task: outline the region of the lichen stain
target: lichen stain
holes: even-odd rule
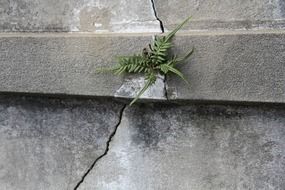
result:
[[[95,7],[86,7],[80,11],[80,27],[81,31],[89,32],[96,31],[106,30],[110,30],[110,28],[111,12],[106,8],[102,8],[102,9]]]

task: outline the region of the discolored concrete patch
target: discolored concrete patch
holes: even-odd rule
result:
[[[107,190],[149,190],[153,189],[162,190],[171,190],[175,189],[184,190],[214,190],[259,189],[263,190],[274,189],[285,189],[285,161],[284,157],[285,143],[285,106],[238,106],[198,105],[180,106],[155,104],[153,105],[144,105],[128,108],[123,116],[122,122],[112,142],[107,156],[99,162],[81,185],[80,190],[94,189]]]
[[[95,100],[88,99],[82,100],[70,98],[61,99],[55,98],[28,97],[16,96],[6,96],[0,95],[0,102],[0,179],[1,189],[10,190],[38,190],[73,189],[80,180],[83,175],[89,168],[96,158],[103,154],[106,148],[106,144],[120,119],[119,113],[123,105],[112,101],[103,99]]]

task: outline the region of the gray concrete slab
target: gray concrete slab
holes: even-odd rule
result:
[[[120,111],[123,105],[112,101],[100,99],[96,100],[87,99],[83,100],[73,99],[65,99],[30,97],[7,96],[0,95],[0,102],[0,185],[2,190],[54,190],[73,189],[80,180],[83,175],[89,168],[97,157],[104,153],[107,141],[114,130],[120,119]]]
[[[104,67],[110,67],[117,63],[116,56],[127,55],[131,55],[135,53],[141,53],[143,47],[147,46],[152,40],[152,36],[126,35],[79,35],[57,34],[41,34],[33,35],[3,35],[0,39],[0,66],[1,64],[0,78],[1,84],[0,91],[5,92],[19,92],[30,93],[53,94],[82,95],[113,97],[116,91],[120,88],[123,83],[123,77],[114,76],[109,73],[97,73],[97,69]]]
[[[88,190],[92,189],[109,190],[190,190],[235,190],[239,189],[248,190],[252,189],[265,190],[280,190],[285,188],[285,107],[263,107],[200,105],[179,106],[154,104],[150,105],[135,106],[127,109],[124,114],[122,121],[111,143],[109,153],[100,160],[81,185],[78,190]]]
[[[191,30],[232,29],[253,29],[276,28],[285,28],[285,4],[283,0],[253,0],[249,1],[235,0],[181,0],[178,2],[175,0],[154,0],[158,16],[163,23],[166,30],[170,30],[183,21],[187,17],[192,15],[193,17],[192,21],[183,29]]]
[[[35,32],[42,31],[49,32],[53,31],[92,32],[160,32],[160,26],[154,14],[151,1],[136,1],[136,3],[131,3],[124,0],[111,1],[95,0],[54,0],[50,1],[42,0],[0,0],[0,32],[18,32],[22,31]]]
[[[279,33],[261,33],[257,32],[249,33],[245,33],[239,32],[235,33],[224,33],[198,33],[194,35],[183,34],[175,36],[173,54],[181,54],[190,48],[195,47],[195,51],[193,57],[179,67],[183,72],[190,83],[189,87],[181,80],[176,77],[168,77],[167,81],[168,87],[168,93],[169,99],[176,100],[191,100],[230,101],[285,103],[285,66],[284,62],[285,58],[285,36],[283,32]]]
[[[116,63],[116,56],[123,55],[131,55],[135,53],[141,53],[142,48],[147,46],[152,40],[152,34],[120,34],[104,35],[70,34],[2,34],[0,38],[0,79],[1,83],[0,92],[29,93],[75,95],[92,96],[119,97],[130,98],[134,97],[144,81],[140,76],[114,76],[109,73],[101,74],[95,72],[97,68],[112,66]],[[167,77],[168,99],[174,101],[186,100],[193,101],[199,100],[212,101],[233,101],[285,103],[285,67],[284,63],[285,55],[285,36],[284,31],[267,31],[208,32],[179,33],[175,38],[172,53],[182,55],[194,46],[196,51],[187,62],[179,67],[191,83],[188,87],[183,81],[173,76]],[[165,99],[163,78],[150,90],[142,97],[152,100]]]

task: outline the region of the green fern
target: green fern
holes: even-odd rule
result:
[[[175,56],[170,60],[168,54],[169,50],[172,46],[171,41],[176,32],[181,29],[181,27],[191,19],[191,17],[189,17],[176,28],[166,36],[156,36],[153,44],[149,44],[149,47],[143,49],[143,53],[140,55],[126,56],[122,56],[118,57],[118,64],[111,68],[104,68],[99,71],[110,71],[117,75],[120,75],[124,73],[144,73],[146,82],[144,86],[136,96],[130,104],[131,105],[136,102],[143,93],[151,86],[156,82],[158,74],[162,74],[166,75],[172,73],[178,76],[182,79],[187,83],[188,83],[184,76],[176,67],[177,64],[182,62],[189,58],[194,52],[194,48],[182,58],[178,58]]]

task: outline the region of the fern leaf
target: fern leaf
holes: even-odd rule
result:
[[[168,66],[166,65],[168,64],[161,64],[163,65],[159,65],[161,66],[159,67],[161,72],[164,72],[162,73],[167,74],[169,70]]]
[[[171,40],[178,30],[182,28],[191,18],[190,17],[185,20],[166,36],[156,36],[153,43],[148,45],[148,47],[144,48],[140,54],[135,54],[132,56],[122,56],[118,57],[117,64],[110,68],[102,68],[97,70],[100,72],[112,72],[117,75],[120,75],[124,73],[145,73],[145,83],[142,89],[138,93],[135,98],[131,101],[130,105],[136,102],[140,97],[150,86],[154,84],[157,79],[157,74],[161,73],[162,74],[166,75],[171,72],[183,79],[187,84],[188,82],[184,76],[175,66],[177,64],[184,61],[190,57],[194,53],[194,48],[183,57],[179,58],[175,55],[172,59],[169,59],[168,51],[172,47]]]
[[[115,76],[116,75],[121,75],[124,71],[125,73],[126,67],[127,66],[121,66],[121,67],[114,71]]]
[[[186,60],[194,53],[195,49],[196,48],[192,48],[191,52],[190,50],[189,52],[190,53],[188,53],[182,58],[177,59],[177,61],[178,63],[183,62]]]
[[[171,43],[167,42],[163,40],[162,39],[162,38],[157,37],[155,40],[154,44],[152,49],[153,49],[151,53],[151,57],[150,57],[153,61],[154,62],[161,64],[162,63],[166,60],[167,54],[168,49],[171,47]]]
[[[181,72],[173,67],[167,64],[165,64],[165,67],[167,67],[169,71],[170,71],[178,76],[182,79],[188,84],[189,84],[189,83]]]
[[[116,67],[112,67],[108,68],[104,67],[96,69],[95,73],[100,73],[113,72],[113,71],[118,69],[117,65]]]
[[[193,17],[191,16],[189,17],[185,20],[179,25],[170,33],[166,36],[165,41],[167,42],[173,38],[173,37],[177,32],[178,31],[184,26],[182,25],[184,25]]]

